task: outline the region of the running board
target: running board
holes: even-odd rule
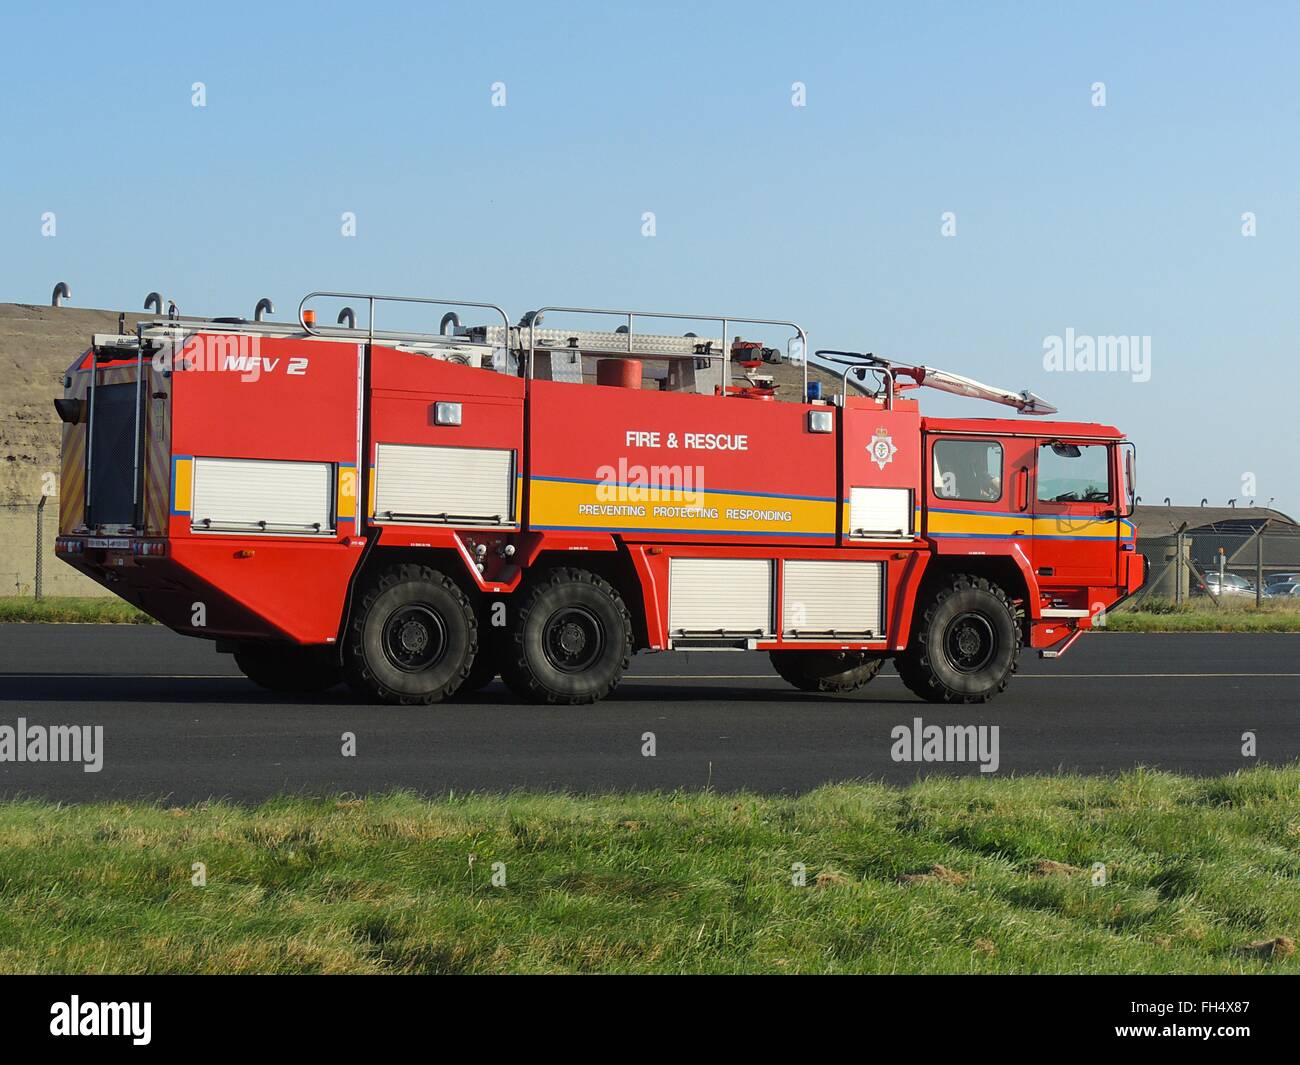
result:
[[[1055,659],[1064,655],[1078,638],[1082,635],[1085,630],[1077,629],[1057,648],[1043,649],[1039,650],[1039,659]]]

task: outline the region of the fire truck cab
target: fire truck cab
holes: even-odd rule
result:
[[[1003,403],[1028,416],[1055,412],[1036,396],[1006,392],[950,373],[838,350],[810,353],[805,331],[787,321],[557,307],[531,312],[516,324],[495,304],[348,293],[310,293],[293,323],[169,317],[141,323],[133,334],[99,335],[69,369],[57,407],[64,424],[59,556],[178,632],[216,641],[253,681],[277,691],[321,691],[343,680],[364,699],[422,705],[476,691],[498,676],[526,700],[581,704],[609,695],[637,650],[702,649],[765,651],[779,676],[806,692],[858,691],[891,659],[909,689],[932,702],[982,702],[1006,687],[1023,645],[1056,656],[1145,581],[1145,561],[1135,553],[1133,447],[1112,426],[1032,418],[927,419],[914,391],[926,386]],[[443,315],[437,331],[377,330],[376,311],[393,303]],[[712,323],[711,338],[638,330],[645,319]],[[802,365],[802,392],[780,395],[762,363]],[[785,349],[725,338],[738,326],[787,332]],[[317,325],[310,303],[347,301],[336,326]],[[621,323],[615,330],[560,325],[603,316]]]

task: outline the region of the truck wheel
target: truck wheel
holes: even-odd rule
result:
[[[1016,668],[1021,638],[1013,607],[1004,590],[984,578],[963,574],[955,576],[929,598],[914,626],[911,645],[894,660],[903,684],[924,700],[941,703],[983,703],[1004,689]]]
[[[859,652],[809,651],[770,651],[770,659],[775,670],[782,678],[800,690],[808,692],[841,693],[860,690],[880,672],[884,659],[879,657],[869,657]]]
[[[452,580],[430,567],[402,563],[382,571],[361,598],[351,619],[344,656],[344,675],[350,687],[363,698],[401,705],[433,704],[455,693],[470,674],[478,645],[477,621],[468,598]]]
[[[342,679],[340,668],[327,648],[269,644],[245,644],[236,649],[233,656],[236,664],[246,677],[262,688],[275,692],[321,693],[333,687]]]
[[[632,651],[632,625],[629,613],[616,589],[601,577],[582,569],[560,568],[552,571],[526,594],[509,631],[500,660],[502,678],[515,693],[532,702],[575,705],[595,702],[609,694],[618,684],[629,663]]]

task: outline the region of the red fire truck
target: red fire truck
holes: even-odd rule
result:
[[[481,688],[497,676],[527,700],[578,705],[613,691],[637,650],[730,649],[767,652],[779,676],[806,692],[857,691],[890,659],[915,694],[935,702],[983,702],[1006,686],[1024,644],[1054,657],[1145,581],[1145,560],[1135,552],[1133,447],[1109,425],[1019,418],[928,418],[910,393],[921,385],[1007,404],[1024,416],[1056,413],[1036,396],[996,389],[947,372],[844,351],[811,352],[799,325],[771,320],[554,307],[531,312],[517,324],[495,304],[319,291],[303,298],[295,321],[179,318],[174,312],[117,335],[97,335],[64,378],[59,556],[179,633],[215,640],[257,684],[279,691],[321,691],[343,680],[365,700],[428,704]],[[376,312],[399,305],[442,318],[437,331],[377,329]],[[737,327],[780,332],[787,347],[741,368],[755,342],[724,340]],[[756,371],[761,360],[803,369],[802,393],[788,396]],[[707,323],[713,337],[642,330],[645,321]],[[335,327],[316,323],[316,306],[346,302]]]

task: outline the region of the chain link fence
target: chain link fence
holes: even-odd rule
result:
[[[1286,604],[1300,607],[1300,595],[1290,596],[1280,582],[1283,575],[1295,574],[1300,586],[1300,526],[1281,521],[1267,520],[1254,530],[1247,528],[1181,528],[1159,536],[1139,536],[1137,550],[1150,559],[1150,572],[1147,584],[1125,607],[1139,610],[1144,601],[1203,605],[1216,608],[1227,606]]]
[[[41,496],[36,502],[0,504],[0,597],[21,597],[34,598],[76,596],[111,596],[110,592],[56,557],[55,546],[58,530],[58,498]]]

